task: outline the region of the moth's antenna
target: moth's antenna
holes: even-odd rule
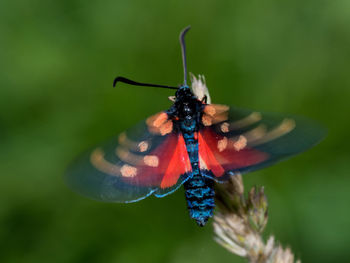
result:
[[[114,79],[113,86],[114,87],[116,86],[117,82],[122,82],[130,85],[139,86],[143,86],[156,87],[161,88],[174,89],[178,89],[178,87],[167,86],[165,85],[152,84],[136,82],[126,78],[119,76]]]
[[[185,29],[184,28],[180,34],[179,38],[182,51],[183,71],[184,69],[184,85],[187,86],[187,71],[186,54],[186,47],[184,38],[186,33],[190,30],[191,26],[187,26]]]

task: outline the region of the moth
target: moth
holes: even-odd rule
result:
[[[213,213],[215,205],[215,195],[214,184],[224,182],[232,176],[257,170],[275,163],[305,150],[319,142],[324,135],[324,130],[312,121],[301,117],[259,112],[235,107],[211,103],[208,91],[203,77],[196,78],[192,75],[192,87],[187,86],[187,74],[185,36],[190,27],[186,27],[180,34],[184,75],[184,83],[179,87],[136,82],[123,77],[117,77],[114,81],[114,86],[120,82],[132,85],[157,87],[177,90],[174,96],[169,97],[173,103],[169,109],[156,114],[150,117],[105,143],[95,147],[83,155],[69,167],[67,174],[67,181],[70,187],[83,195],[100,201],[129,203],[139,201],[149,196],[164,197],[184,186],[189,213],[199,226],[204,226]]]

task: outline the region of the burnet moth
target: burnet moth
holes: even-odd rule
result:
[[[132,85],[163,88],[176,90],[175,96],[168,97],[173,103],[169,109],[154,115],[115,137],[105,144],[97,146],[82,156],[69,167],[66,178],[70,187],[83,195],[100,201],[129,203],[139,201],[151,195],[162,197],[174,192],[183,185],[190,215],[200,226],[204,226],[213,213],[215,205],[214,198],[214,184],[224,182],[232,176],[249,172],[268,166],[310,148],[320,141],[324,135],[324,130],[313,122],[302,117],[266,113],[211,103],[204,77],[197,78],[191,75],[192,80],[191,87],[187,84],[186,50],[184,38],[190,27],[186,27],[180,34],[184,75],[184,83],[179,87],[136,82],[123,77],[116,77],[113,86],[120,82]]]

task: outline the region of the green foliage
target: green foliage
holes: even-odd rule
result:
[[[188,35],[188,68],[195,74],[204,74],[213,102],[263,110],[305,115],[322,123],[329,131],[328,137],[317,147],[291,160],[244,177],[246,185],[264,185],[269,201],[269,223],[266,232],[273,233],[283,244],[290,244],[296,256],[306,262],[347,262],[350,255],[348,247],[350,236],[348,229],[349,178],[349,127],[350,10],[348,1],[300,1],[182,1],[114,1],[2,0],[0,6],[0,262],[153,262],[213,262],[219,258],[221,263],[234,262],[233,256],[212,241],[212,227],[200,229],[188,218],[184,197],[180,191],[164,199],[150,198],[139,203],[127,205],[97,203],[72,193],[64,184],[62,177],[67,164],[82,151],[106,138],[122,131],[137,121],[170,106],[167,96],[174,95],[171,91],[121,85],[112,90],[113,77],[120,75],[147,82],[175,85],[183,82],[178,34],[184,26],[191,24],[192,28]]]

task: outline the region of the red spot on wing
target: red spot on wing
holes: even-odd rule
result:
[[[202,168],[206,167],[207,169],[212,171],[216,177],[219,177],[223,175],[225,171],[221,165],[220,165],[215,156],[213,152],[206,142],[201,133],[199,133],[198,138],[199,151],[200,159],[200,168]]]
[[[134,178],[123,178],[125,182],[136,185],[149,187],[153,186],[157,187],[166,188],[170,187],[176,184],[182,174],[189,172],[192,170],[183,135],[174,133],[167,136],[167,138],[156,148],[147,155],[158,157],[158,166],[156,167],[149,166],[142,162],[137,165],[136,164],[137,174]]]
[[[162,187],[160,188],[167,188],[173,186],[178,181],[179,177],[183,174],[191,171],[191,165],[187,151],[184,139],[182,135],[178,135],[178,139],[176,147],[172,157],[166,170],[160,186]]]
[[[216,177],[219,177],[223,175],[225,170],[226,171],[237,169],[249,166],[255,165],[264,161],[268,158],[268,154],[257,150],[252,148],[247,147],[239,151],[234,148],[229,146],[224,149],[219,150],[218,146],[218,142],[225,137],[216,133],[212,129],[206,128],[199,133],[199,153],[201,158],[204,163],[203,165],[207,167],[207,169],[211,170]]]

